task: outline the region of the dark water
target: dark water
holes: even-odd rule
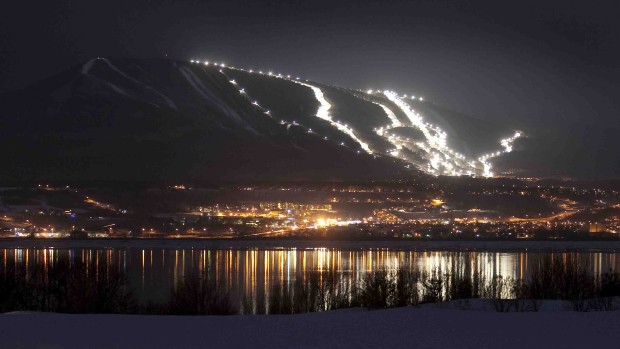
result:
[[[206,272],[220,285],[230,291],[235,303],[245,298],[254,302],[262,297],[268,298],[270,289],[276,284],[289,285],[298,278],[305,278],[310,273],[324,273],[333,272],[341,275],[353,284],[358,283],[366,272],[383,269],[394,270],[401,268],[431,272],[439,269],[443,273],[449,273],[464,262],[468,262],[472,270],[479,271],[489,279],[496,275],[518,279],[524,279],[530,270],[544,257],[552,255],[567,261],[577,259],[588,267],[595,274],[611,270],[620,271],[620,253],[610,252],[570,252],[553,254],[548,252],[461,252],[433,251],[425,252],[382,250],[296,249],[261,250],[183,249],[67,249],[42,248],[20,248],[16,249],[0,249],[1,272],[18,268],[27,272],[38,265],[46,269],[65,261],[81,262],[92,265],[121,270],[128,276],[130,284],[139,300],[160,302],[165,300],[176,283],[191,273]]]

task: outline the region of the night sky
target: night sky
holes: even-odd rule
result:
[[[352,88],[387,88],[422,96],[439,104],[489,120],[507,121],[516,126],[538,123],[547,124],[581,122],[620,125],[620,22],[614,1],[465,1],[210,1],[71,1],[9,2],[0,13],[0,91],[20,88],[96,56],[113,57],[156,57],[210,59],[241,67],[267,69]]]

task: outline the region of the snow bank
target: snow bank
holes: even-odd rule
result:
[[[558,348],[617,347],[620,342],[620,312],[578,313],[574,312],[500,313],[484,311],[427,308],[401,308],[377,311],[368,311],[357,309],[297,315],[247,316],[211,316],[197,317],[175,316],[101,315],[78,315],[39,313],[16,313],[0,315],[0,347],[39,348],[231,348],[373,348],[377,347],[396,348]]]

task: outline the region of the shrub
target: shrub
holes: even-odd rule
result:
[[[400,268],[396,272],[396,283],[394,287],[393,306],[399,307],[404,306],[414,306],[420,304],[420,297],[419,284],[421,276],[420,272],[416,270],[411,270]]]
[[[61,312],[70,313],[121,313],[134,312],[136,303],[134,298],[128,287],[128,282],[123,272],[104,264],[97,265],[86,265],[79,263],[60,262],[47,268],[37,264],[27,272],[22,269],[15,271],[12,278],[4,277],[0,283],[0,309],[4,311],[19,310]]]
[[[509,298],[511,290],[513,290],[515,282],[512,278],[505,278],[500,275],[497,275],[492,278],[490,282],[486,285],[485,290],[485,297],[491,300],[491,303],[496,311],[501,312],[508,312],[512,308],[513,302]]]
[[[208,315],[212,314],[219,315],[227,315],[237,313],[231,302],[229,295],[213,281],[208,278],[206,273],[202,274],[193,273],[185,276],[176,286],[171,292],[166,312],[170,314],[181,315]]]
[[[392,281],[388,276],[388,272],[384,270],[383,270],[366,273],[363,278],[360,295],[360,300],[362,305],[369,309],[387,308],[392,304],[396,289],[396,286],[393,279]]]
[[[423,283],[422,281],[423,291],[422,302],[429,303],[442,302],[443,300],[444,274],[443,276],[440,269],[436,269],[429,274],[423,276]]]

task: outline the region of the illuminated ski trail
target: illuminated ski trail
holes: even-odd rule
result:
[[[515,131],[514,135],[510,137],[500,140],[500,144],[504,149],[493,153],[489,153],[481,156],[477,160],[483,164],[483,175],[486,177],[493,177],[492,166],[489,162],[489,160],[511,152],[512,152],[513,148],[513,144],[517,139],[522,137],[523,135],[521,131]]]
[[[224,75],[231,85],[233,85],[237,90],[238,88],[239,93],[244,96],[247,101],[260,110],[266,115],[272,119],[276,119],[271,115],[271,112],[267,109],[260,105],[258,101],[253,99],[246,93],[245,89],[239,87],[236,81],[232,79],[222,71],[219,72],[223,75]]]
[[[331,104],[326,100],[323,93],[321,89],[315,86],[302,82],[294,80],[289,80],[289,81],[305,86],[309,88],[314,92],[316,100],[319,102],[319,107],[316,114],[317,117],[326,121],[330,123],[334,127],[335,127],[340,131],[346,134],[359,144],[361,148],[369,154],[373,154],[373,151],[369,148],[368,144],[364,142],[358,137],[354,133],[353,129],[344,124],[333,120],[329,112],[331,108]]]
[[[435,175],[448,175],[452,176],[467,175],[474,175],[488,177],[493,177],[492,166],[489,160],[511,152],[515,141],[524,135],[519,131],[515,131],[514,135],[499,142],[503,149],[495,152],[482,155],[475,159],[470,159],[448,147],[447,142],[447,133],[440,128],[427,122],[403,100],[408,99],[424,101],[422,97],[399,95],[392,91],[379,91],[367,90],[367,94],[381,93],[405,114],[411,125],[406,125],[398,119],[393,111],[384,104],[361,98],[381,107],[392,124],[373,130],[396,148],[387,152],[387,155],[400,159],[415,166],[428,173]],[[227,66],[222,63],[211,63],[204,61],[205,65],[213,64],[214,66],[283,79],[310,88],[314,93],[319,105],[316,116],[322,119],[357,142],[363,150],[370,154],[376,154],[372,149],[355,134],[354,130],[347,125],[334,120],[329,113],[331,105],[326,99],[321,89],[298,77],[293,78],[289,75],[258,70],[249,70]],[[389,133],[392,128],[414,128],[420,130],[424,136],[425,141],[419,141]],[[421,164],[400,153],[403,148],[421,156],[426,163]],[[252,104],[264,110],[265,114],[269,115],[269,111],[263,108],[255,100]],[[191,63],[202,63],[198,60],[191,60]],[[294,122],[288,125],[302,126]],[[241,88],[240,93],[246,93]],[[231,83],[236,84],[232,79]]]
[[[400,127],[403,125],[402,124],[398,119],[393,111],[383,104],[376,102],[372,101],[368,101],[370,102],[376,105],[377,105],[383,109],[388,118],[392,123],[391,127]]]
[[[301,82],[299,77],[293,78],[290,75],[276,74],[270,71],[266,73],[262,71],[257,71],[249,70],[248,73],[253,74],[267,75],[271,77],[283,79],[294,83],[302,85],[311,89],[315,95],[315,97],[319,103],[319,107],[316,114],[317,117],[328,122],[334,127],[347,135],[356,142],[357,142],[364,151],[369,154],[374,154],[367,143],[361,140],[348,125],[333,120],[329,112],[331,105],[325,98],[322,89],[304,82]],[[246,72],[247,70],[233,67],[227,67],[222,63],[211,63],[208,61],[203,61],[202,63],[207,66],[212,64],[224,68]],[[191,63],[201,64],[201,61],[197,60],[190,60]],[[258,103],[258,100],[251,103],[263,109]],[[236,81],[228,79],[233,85],[237,86]],[[246,95],[249,98],[242,87],[239,92]],[[291,125],[300,126],[298,123],[294,122]],[[312,128],[307,128],[308,132],[312,132]],[[265,113],[269,115],[269,111],[265,109]],[[345,143],[341,141],[340,145],[345,145]],[[223,74],[223,70],[219,71]]]
[[[426,142],[426,146],[417,145],[428,153],[428,172],[435,174],[451,175],[474,174],[480,174],[480,166],[476,166],[475,162],[468,162],[465,156],[451,149],[447,145],[447,133],[442,130],[438,127],[424,121],[420,115],[411,109],[409,105],[395,93],[391,91],[384,91],[383,94],[401,110],[407,117],[410,121],[412,126],[420,130],[424,135]]]
[[[299,77],[293,78],[289,75],[277,74],[270,72],[257,71],[227,66],[223,63],[219,63],[207,61],[193,60],[189,63],[200,64],[207,66],[211,65],[217,67],[246,72],[252,74],[266,75],[275,78],[279,78],[311,88],[314,93],[319,105],[316,116],[329,122],[333,126],[347,135],[360,145],[363,150],[369,154],[374,154],[368,145],[356,136],[353,131],[348,125],[333,121],[329,113],[331,106],[327,101],[319,88],[299,81]],[[257,100],[252,99],[242,87],[238,86],[237,81],[230,79],[224,72],[222,68],[218,71],[225,76],[233,86],[251,102],[251,104],[260,109],[265,114],[272,118],[273,116],[269,110],[261,106]],[[320,136],[310,128],[295,121],[291,123],[282,120],[279,124],[284,125],[288,128],[295,126],[305,128],[307,133],[312,133]],[[328,140],[328,136],[322,136],[322,140]],[[340,142],[340,146],[345,146],[346,142]],[[356,153],[360,153],[359,149]]]
[[[264,114],[270,118],[275,120],[276,118],[272,115],[271,111],[262,106],[257,100],[252,98],[245,90],[244,88],[240,87],[236,81],[232,79],[221,70],[218,71],[227,78],[230,84],[236,88],[241,95],[253,106],[258,109]],[[306,130],[307,133],[312,134],[319,135],[315,133],[312,129],[295,121],[289,123],[282,120],[279,124],[286,127],[287,131],[293,126],[300,127]],[[297,145],[293,143],[294,147],[308,154],[310,151]],[[322,137],[323,140],[327,140],[327,137]],[[343,145],[343,143],[340,144]]]
[[[386,133],[387,130],[398,127],[405,127],[398,119],[392,110],[384,104],[372,100],[364,96],[353,93],[352,95],[362,100],[379,106],[384,112],[392,124],[384,127],[376,128],[373,131],[379,136],[391,144],[395,148],[385,151],[387,155],[400,159],[408,163],[405,167],[409,169],[412,164],[416,166],[420,165],[411,159],[401,155],[400,152],[404,147],[397,141],[399,137],[394,137]],[[370,90],[366,93],[372,94],[372,90]]]
[[[258,135],[261,134],[248,123],[234,110],[224,101],[220,98],[216,96],[206,87],[204,85],[201,80],[193,71],[186,67],[180,67],[179,70],[183,76],[199,95],[203,97],[207,102],[216,107],[224,114],[253,133]]]
[[[384,94],[387,98],[399,107],[408,118],[413,125],[422,131],[429,144],[432,148],[436,148],[440,150],[448,150],[447,143],[447,134],[438,128],[424,122],[420,115],[411,110],[408,104],[403,101],[393,92],[389,91],[385,91]]]

